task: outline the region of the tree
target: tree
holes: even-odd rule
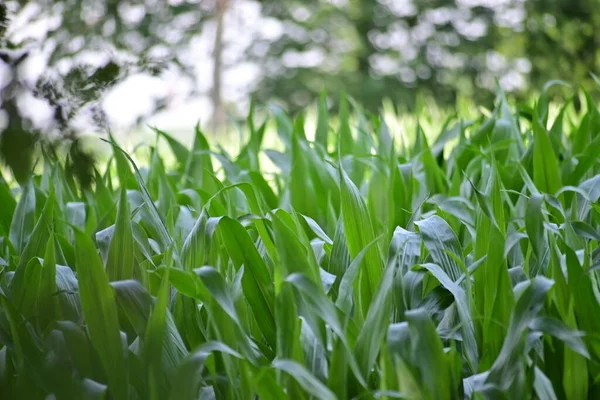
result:
[[[383,97],[410,108],[418,94],[427,93],[442,105],[453,105],[458,95],[467,96],[482,104],[491,102],[497,79],[507,92],[526,99],[530,87],[540,87],[550,79],[562,79],[588,87],[593,83],[588,74],[598,69],[600,13],[593,0],[512,0],[496,1],[474,0],[384,0],[314,1],[304,2],[263,0],[263,13],[281,24],[284,28],[276,40],[259,42],[249,51],[249,56],[262,65],[266,72],[256,94],[262,102],[275,97],[295,110],[314,100],[324,85],[335,99],[340,91],[348,92],[372,110],[377,110]]]
[[[210,4],[191,1],[167,2],[148,0],[108,1],[84,0],[48,0],[39,2],[13,1],[0,3],[0,58],[10,70],[10,78],[0,97],[0,106],[9,120],[4,128],[0,127],[0,156],[12,170],[15,177],[20,181],[27,179],[33,163],[32,155],[37,145],[54,147],[67,142],[71,148],[71,158],[83,162],[73,170],[80,174],[81,183],[90,183],[92,159],[80,148],[73,122],[84,115],[105,132],[108,128],[101,103],[104,94],[117,83],[136,73],[159,75],[167,66],[183,75],[195,78],[193,71],[196,60],[186,60],[183,50],[197,33],[203,22],[211,17]],[[46,101],[54,111],[53,125],[45,129],[45,135],[40,135],[17,107],[17,98],[28,93]],[[45,70],[36,82],[29,82],[22,74],[23,67],[31,57],[41,55],[47,59]],[[41,27],[42,35],[24,35],[22,27],[10,27],[9,15],[21,16],[21,23]],[[163,99],[158,99],[152,113],[165,107]]]
[[[222,72],[223,68],[222,63],[222,57],[224,45],[223,41],[224,27],[225,23],[224,19],[228,4],[228,0],[216,0],[215,9],[216,29],[213,50],[213,87],[211,91],[211,95],[213,107],[213,116],[212,118],[213,130],[215,130],[222,126],[225,118],[222,101]]]
[[[6,31],[6,30],[8,23],[7,7],[5,3],[0,3],[0,43],[4,42],[4,38]]]
[[[592,0],[549,0],[545,1],[527,1],[526,6],[528,15],[526,51],[532,66],[530,77],[532,86],[541,86],[549,79],[563,79],[580,85],[589,90],[597,87],[590,77],[590,73],[600,74],[600,14],[598,3]]]

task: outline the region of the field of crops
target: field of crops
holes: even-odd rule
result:
[[[420,130],[404,134],[415,139],[404,141],[377,116],[367,115],[345,101],[335,117],[320,103],[316,131],[306,134],[302,116],[293,120],[277,109],[270,114],[284,151],[270,149],[263,143],[267,124],[251,113],[244,128],[246,142],[235,156],[210,145],[198,128],[190,150],[162,131],[156,131],[177,162],[168,166],[153,146],[143,168],[115,144],[109,164],[98,167],[92,187],[82,190],[70,172],[70,163],[46,152],[38,160],[39,173],[20,185],[0,181],[0,398],[5,399],[350,399],[600,399],[600,295],[599,291],[600,241],[600,111],[584,93],[578,107],[571,100],[550,114],[545,91],[533,107],[509,105],[500,92],[494,112],[471,122],[452,117],[432,136]],[[275,172],[265,172],[264,156],[276,166]]]

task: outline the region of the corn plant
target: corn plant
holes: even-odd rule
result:
[[[513,108],[499,91],[495,111],[472,122],[450,117],[437,135],[428,135],[418,126],[411,142],[390,131],[383,117],[362,112],[359,106],[344,100],[335,119],[320,100],[314,140],[307,140],[303,115],[293,119],[277,108],[260,124],[252,109],[243,128],[247,138],[237,156],[212,146],[197,126],[191,150],[160,129],[155,133],[177,160],[167,166],[157,146],[151,146],[146,168],[138,168],[131,157],[111,139],[112,157],[105,167],[98,166],[92,188],[81,188],[69,173],[72,161],[47,152],[39,157],[44,170],[17,187],[0,179],[0,399],[212,399],[583,399],[600,397],[599,207],[600,189],[600,113],[590,97],[582,93],[583,107],[577,110],[568,100],[553,117],[549,115],[548,86],[532,107]],[[266,149],[269,121],[273,122],[283,150]],[[276,166],[267,172],[265,156]]]

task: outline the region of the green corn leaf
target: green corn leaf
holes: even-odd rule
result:
[[[429,398],[444,399],[449,399],[453,397],[453,392],[457,391],[453,387],[448,362],[443,350],[442,343],[435,331],[435,327],[424,310],[417,309],[408,311],[406,315],[410,332],[414,338],[414,342],[412,348],[414,359],[418,357],[417,366],[421,373],[422,379]]]
[[[198,394],[200,391],[201,387],[205,385],[201,376],[208,358],[212,353],[217,352],[225,353],[231,356],[241,359],[244,357],[223,343],[213,341],[204,344],[184,359],[179,368],[170,392],[169,398],[173,400],[193,400],[198,399]]]
[[[329,129],[328,122],[327,102],[326,93],[325,89],[323,89],[320,94],[317,107],[318,109],[318,118],[315,136],[315,142],[319,144],[327,151]]]
[[[171,149],[181,168],[185,168],[190,152],[187,147],[182,144],[173,137],[167,133],[155,127],[150,128],[159,136],[163,137],[168,143]]]
[[[427,263],[421,266],[429,271],[440,283],[444,287],[453,295],[456,305],[459,317],[462,325],[461,330],[465,354],[469,365],[472,371],[477,371],[479,359],[479,351],[475,337],[475,330],[473,322],[471,318],[471,313],[470,304],[464,290],[454,282],[451,279],[441,267],[435,264]]]
[[[142,358],[146,366],[147,370],[148,393],[150,399],[159,399],[164,398],[170,389],[168,383],[164,382],[162,363],[163,348],[166,326],[166,316],[169,297],[169,273],[171,269],[168,260],[167,267],[162,277],[157,300],[151,312],[144,334],[144,344]]]
[[[543,250],[545,247],[545,233],[543,224],[544,220],[542,209],[543,196],[539,194],[532,194],[527,205],[527,212],[525,218],[526,231],[531,243],[534,252],[539,260],[543,255]]]
[[[129,208],[129,202],[127,196],[126,191],[122,188],[117,214],[114,232],[110,241],[106,265],[107,275],[110,281],[120,280],[124,280],[133,278],[134,257],[134,241]]]
[[[28,181],[22,188],[20,197],[12,216],[12,221],[10,227],[9,237],[12,245],[14,247],[18,254],[21,254],[26,244],[28,236],[30,235],[33,230],[35,222],[35,218],[36,196],[32,181]]]
[[[543,306],[543,301],[547,293],[553,285],[553,282],[543,277],[537,276],[531,282],[527,282],[526,286],[516,302],[510,322],[509,328],[503,345],[499,355],[492,366],[489,375],[486,379],[487,382],[495,386],[500,390],[508,391],[522,372],[523,364],[521,361],[524,356],[523,352],[524,342],[524,335],[529,325],[537,315]],[[521,391],[521,389],[514,386],[511,390]]]
[[[333,400],[337,399],[334,393],[326,387],[323,383],[318,380],[303,366],[295,361],[286,359],[278,359],[273,362],[273,367],[287,373],[294,378],[307,393],[320,399],[329,400]]]
[[[110,286],[101,261],[90,238],[80,231],[75,229],[75,245],[77,268],[77,276],[79,284],[79,296],[91,341],[99,355],[101,362],[108,379],[110,393],[117,399],[128,399],[128,377],[126,365],[126,358],[122,347],[116,306],[113,291]]]
[[[348,102],[346,96],[342,93],[340,97],[340,109],[338,118],[340,125],[338,129],[338,135],[337,148],[339,149],[339,153],[343,156],[351,154],[354,146],[354,141],[351,130],[350,125],[350,119],[348,107]]]
[[[43,252],[46,248],[50,237],[50,233],[52,225],[55,200],[53,192],[48,198],[40,216],[23,250],[18,264],[15,273],[11,287],[11,292],[15,299],[16,304],[20,304],[22,300],[22,296],[26,295],[28,282],[25,274],[28,269],[29,262],[36,256],[43,256]],[[37,267],[33,267],[33,263],[32,268],[37,269]]]
[[[340,169],[341,205],[344,231],[350,256],[355,259],[362,249],[375,239],[375,235],[369,213],[364,200],[357,188],[342,169]],[[364,256],[365,268],[359,273],[358,308],[363,315],[366,315],[382,275],[382,265],[381,260],[377,246],[373,246]]]
[[[433,259],[442,268],[454,282],[458,279],[462,273],[461,268],[457,262],[450,254],[453,254],[459,258],[463,255],[456,235],[447,222],[438,216],[433,216],[424,220],[415,222],[421,233],[423,240]]]
[[[274,287],[272,283],[272,279],[268,269],[244,228],[237,222],[229,218],[222,218],[219,223],[219,227],[224,237],[223,241],[231,258],[237,269],[244,265],[244,274],[242,278],[242,284],[245,295],[251,307],[257,321],[260,321],[259,327],[271,345],[275,345],[274,296]]]
[[[328,324],[344,346],[344,348],[347,353],[346,358],[350,367],[354,373],[358,381],[361,385],[366,386],[366,382],[363,377],[366,375],[365,371],[359,369],[360,367],[351,352],[344,332],[334,307],[326,298],[323,292],[311,281],[304,275],[297,273],[293,273],[286,278],[286,281],[292,284],[303,296],[306,302],[315,314],[317,314],[322,320]]]
[[[561,187],[561,177],[556,154],[555,154],[546,128],[542,125],[538,115],[534,112],[533,131],[535,136],[533,156],[533,179],[536,186],[539,190],[545,193],[552,194],[556,193]]]
[[[0,202],[3,206],[0,210],[0,234],[4,235],[10,232],[10,228],[12,219],[16,209],[17,203],[13,197],[9,187],[7,183],[0,173]],[[17,238],[20,234],[16,234]]]
[[[152,297],[147,291],[139,282],[131,280],[125,280],[110,283],[115,293],[116,303],[119,309],[127,318],[137,336],[143,338],[145,335],[153,310],[156,306]],[[170,312],[166,311],[165,319],[164,337],[162,347],[161,369],[168,377],[172,377],[175,373],[180,363],[187,352],[181,336],[176,327],[172,316]],[[173,276],[175,272],[183,273],[183,271],[173,269],[170,271],[169,280],[173,282]]]

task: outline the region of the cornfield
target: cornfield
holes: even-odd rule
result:
[[[191,150],[165,132],[155,130],[176,162],[169,166],[156,146],[151,146],[145,167],[137,167],[130,155],[109,139],[113,152],[105,166],[98,165],[92,187],[81,188],[70,173],[72,160],[47,151],[39,154],[39,172],[19,186],[0,178],[0,398],[5,399],[414,399],[600,399],[600,231],[600,112],[588,94],[581,93],[582,107],[575,107],[571,98],[549,117],[548,85],[532,107],[512,105],[499,91],[494,111],[473,121],[450,117],[437,134],[429,137],[419,125],[409,143],[390,130],[383,117],[362,112],[359,106],[342,99],[339,114],[331,116],[322,97],[313,141],[307,139],[303,114],[293,119],[277,108],[261,123],[252,109],[244,125],[246,140],[236,156],[210,144],[198,126]],[[265,133],[272,122],[283,151],[266,148]],[[264,156],[276,166],[271,172],[264,168]]]

